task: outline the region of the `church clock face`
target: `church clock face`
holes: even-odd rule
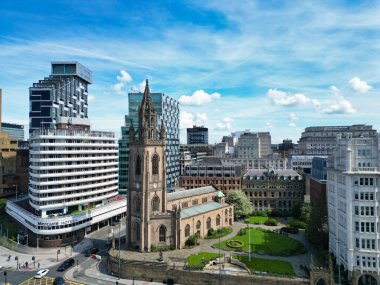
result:
[[[153,183],[153,188],[156,189],[158,185],[157,183]]]
[[[138,182],[137,181],[135,185],[137,190],[138,189],[140,188],[140,183]]]

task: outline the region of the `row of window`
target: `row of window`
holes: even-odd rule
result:
[[[355,215],[368,216],[374,216],[375,214],[375,208],[371,206],[364,206],[358,207],[360,206],[355,206],[354,211],[355,211]]]
[[[260,192],[255,191],[253,192],[245,192],[246,196],[253,197],[251,196],[258,197],[269,197],[273,198],[280,197],[300,197],[302,196],[302,192],[278,192],[278,196],[277,197],[276,192],[264,192],[258,191]]]
[[[359,192],[361,193],[355,192],[354,195],[354,199],[357,200],[370,201],[374,201],[375,195],[374,193],[368,192]]]
[[[375,233],[375,223],[371,222],[357,222],[356,220],[355,225],[355,230],[356,232],[371,233]]]
[[[376,240],[374,239],[362,239],[356,238],[356,248],[361,249],[375,250],[376,248]]]

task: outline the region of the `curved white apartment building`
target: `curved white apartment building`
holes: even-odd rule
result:
[[[89,231],[109,222],[112,217],[123,216],[126,211],[126,200],[118,195],[118,146],[113,133],[91,131],[87,128],[77,129],[53,129],[36,131],[31,135],[30,142],[29,191],[29,200],[10,202],[7,206],[7,212],[26,227],[31,234],[29,238],[30,243],[42,246],[55,246],[79,241]]]
[[[328,162],[327,182],[328,204],[329,242],[330,251],[336,258],[337,264],[343,265],[344,269],[348,270],[349,277],[354,285],[371,284],[380,284],[380,167],[379,145],[377,135],[367,135],[353,136],[349,132],[345,138],[338,138],[335,150]]]

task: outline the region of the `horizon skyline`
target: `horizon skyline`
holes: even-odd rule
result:
[[[147,77],[152,91],[162,93],[180,101],[180,142],[186,142],[186,128],[195,125],[203,125],[209,128],[210,143],[220,142],[223,135],[229,135],[234,131],[249,129],[254,132],[269,131],[275,144],[287,138],[297,142],[305,128],[311,126],[343,126],[357,124],[372,125],[377,131],[380,127],[375,101],[378,94],[379,78],[375,75],[380,70],[378,34],[380,3],[363,3],[356,1],[343,1],[336,3],[293,1],[275,2],[245,1],[239,4],[226,1],[166,1],[160,5],[146,1],[142,3],[115,1],[93,1],[91,6],[83,2],[74,5],[74,1],[41,1],[39,6],[24,0],[16,3],[0,3],[2,12],[0,38],[0,67],[3,71],[0,81],[0,86],[3,90],[3,121],[23,124],[28,130],[29,112],[28,88],[35,82],[50,74],[50,62],[59,60],[78,61],[93,72],[94,79],[89,88],[89,116],[93,129],[113,131],[118,138],[128,107],[127,92],[141,90]]]

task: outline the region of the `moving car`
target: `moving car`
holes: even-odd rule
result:
[[[91,253],[91,251],[90,250],[86,250],[84,254],[85,257],[90,257]]]
[[[61,277],[56,277],[54,280],[53,285],[66,285],[65,280]]]
[[[42,269],[40,270],[36,273],[36,274],[34,278],[36,279],[40,279],[46,275],[47,275],[47,274],[49,271],[49,269]]]
[[[74,265],[75,264],[75,260],[72,258],[70,258],[66,260],[58,267],[57,271],[64,271],[68,268]]]

